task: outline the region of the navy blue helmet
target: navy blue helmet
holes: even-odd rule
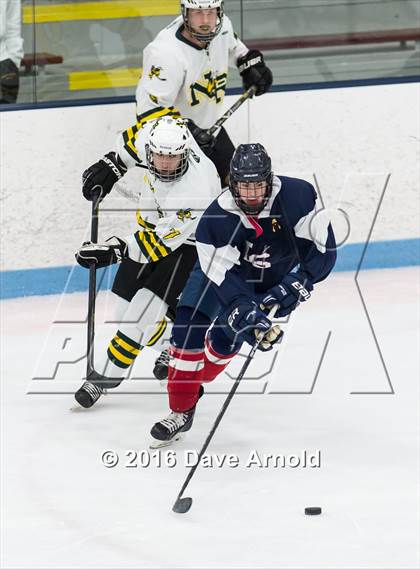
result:
[[[262,211],[267,203],[272,193],[273,175],[271,164],[271,159],[262,145],[258,143],[242,144],[238,146],[232,158],[230,165],[230,175],[229,188],[238,207],[248,215],[256,215]],[[238,182],[262,182],[267,181],[266,191],[264,198],[258,205],[251,205],[244,202],[241,198],[238,188]]]

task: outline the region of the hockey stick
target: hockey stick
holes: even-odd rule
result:
[[[244,376],[263,338],[264,334],[260,333],[257,338],[248,355],[237,378],[222,407],[207,437],[195,463],[189,472],[174,504],[172,510],[176,513],[185,513],[190,510],[192,503],[192,497],[181,497],[187,487],[195,472],[200,462],[202,457],[210,443],[214,434],[226,411],[238,387],[240,382]],[[276,304],[271,308],[268,317],[271,321],[279,306]]]
[[[95,314],[96,292],[96,263],[92,263],[89,269],[89,280],[88,303],[87,330],[87,378],[94,370],[94,347],[95,325]],[[91,219],[91,234],[90,239],[92,243],[97,243],[98,237],[98,222],[99,204],[101,200],[102,188],[100,188],[99,194],[97,194],[92,202]]]
[[[216,130],[221,127],[228,118],[247,100],[253,97],[256,91],[256,86],[252,86],[247,90],[246,90],[228,110],[218,119],[214,125],[207,130],[207,134],[213,135]]]

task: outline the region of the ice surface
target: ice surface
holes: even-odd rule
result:
[[[84,367],[86,294],[8,300],[1,303],[3,337],[2,354],[2,518],[3,566],[9,568],[158,568],[162,567],[410,568],[418,567],[418,292],[418,268],[361,272],[358,281],[375,335],[374,337],[352,274],[338,274],[316,287],[313,297],[284,325],[285,339],[275,358],[259,353],[207,452],[222,457],[225,452],[238,456],[239,467],[199,468],[185,494],[194,500],[191,511],[183,516],[170,511],[186,474],[184,451],[200,448],[243,359],[239,357],[200,401],[193,430],[175,447],[177,466],[158,466],[155,457],[148,468],[139,465],[148,448],[150,426],[167,413],[166,395],[151,377],[151,367],[157,352],[145,351],[135,364],[131,378],[115,392],[104,397],[91,411],[70,412],[73,391],[80,385]],[[321,450],[321,468],[246,468],[248,456],[252,451],[288,455]],[[116,326],[103,323],[112,313],[112,296],[103,294],[98,300],[97,351],[100,355]],[[104,468],[100,457],[105,450],[117,451],[121,462],[114,468]],[[303,514],[304,506],[322,506],[322,516],[308,517]],[[138,452],[137,467],[127,467],[129,449]],[[57,366],[57,360],[77,362]]]

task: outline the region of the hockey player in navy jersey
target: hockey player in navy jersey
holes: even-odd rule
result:
[[[271,306],[278,305],[276,317],[285,317],[310,298],[314,285],[327,277],[336,262],[336,247],[332,227],[323,215],[317,214],[316,203],[317,196],[312,184],[300,179],[273,175],[270,158],[261,144],[242,144],[236,150],[230,166],[230,188],[209,205],[196,230],[198,261],[187,283],[179,302],[171,340],[171,355],[168,387],[170,414],[152,427],[153,446],[157,447],[169,444],[191,428],[197,402],[203,391],[202,384],[211,381],[222,372],[239,350],[244,342],[254,345],[257,333],[264,334],[258,349],[269,350],[281,339],[282,331],[266,317]]]

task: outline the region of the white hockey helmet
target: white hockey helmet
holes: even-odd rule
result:
[[[146,160],[149,171],[158,179],[164,182],[172,182],[181,178],[187,170],[190,151],[191,139],[191,135],[189,130],[182,119],[175,119],[171,117],[165,116],[156,120],[149,133],[148,142],[145,146],[146,152]],[[175,168],[171,169],[166,169],[158,168],[154,158],[155,155],[162,156],[179,156],[180,160],[177,163]]]
[[[203,42],[209,42],[218,35],[222,27],[224,14],[224,0],[181,0],[181,11],[183,18],[185,27],[193,37]],[[188,9],[211,9],[213,8],[217,8],[218,18],[215,30],[205,33],[198,32],[191,28],[188,19]]]

